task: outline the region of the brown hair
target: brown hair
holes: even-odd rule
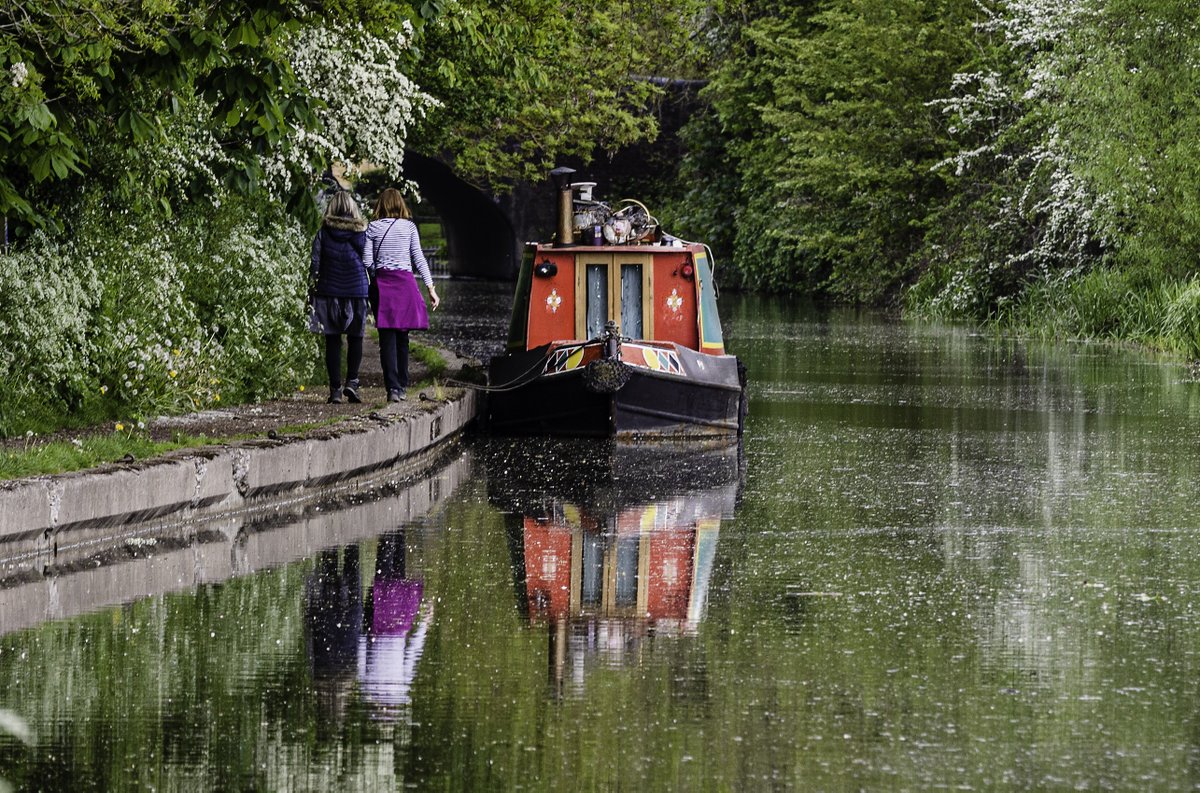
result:
[[[402,195],[397,189],[388,187],[380,194],[375,204],[374,213],[376,218],[384,218],[388,217],[410,219],[411,213]]]

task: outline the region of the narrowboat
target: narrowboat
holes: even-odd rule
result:
[[[562,183],[571,169],[554,169],[559,188],[557,235],[552,243],[528,243],[517,280],[506,351],[489,362],[487,425],[493,433],[635,437],[697,437],[741,434],[746,408],[745,371],[736,357],[726,352],[718,312],[711,253],[707,246],[662,234],[656,221],[640,203],[629,199],[613,207],[591,198],[592,183]]]

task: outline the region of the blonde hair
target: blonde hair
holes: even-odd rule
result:
[[[376,218],[382,218],[389,217],[396,218],[411,219],[412,215],[400,191],[389,187],[382,191],[375,204],[374,211]]]
[[[349,192],[344,190],[339,190],[331,197],[325,211],[324,220],[333,217],[348,219],[355,221],[361,221],[362,217],[359,207]]]

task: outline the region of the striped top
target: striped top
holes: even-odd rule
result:
[[[422,251],[417,226],[411,220],[392,218],[382,218],[371,222],[366,231],[366,244],[363,258],[366,269],[373,274],[377,268],[416,271],[427,288],[432,288],[433,283],[430,269]]]

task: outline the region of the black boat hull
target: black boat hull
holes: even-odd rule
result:
[[[538,363],[546,359],[545,348],[493,358],[489,371],[489,383],[500,389],[488,393],[487,426],[494,434],[626,437],[649,436],[685,437],[728,436],[740,434],[745,407],[744,384],[736,357],[727,355],[713,356],[679,348],[680,372],[674,373],[621,363],[619,377],[597,382],[594,368],[586,367],[550,374],[544,373]]]

